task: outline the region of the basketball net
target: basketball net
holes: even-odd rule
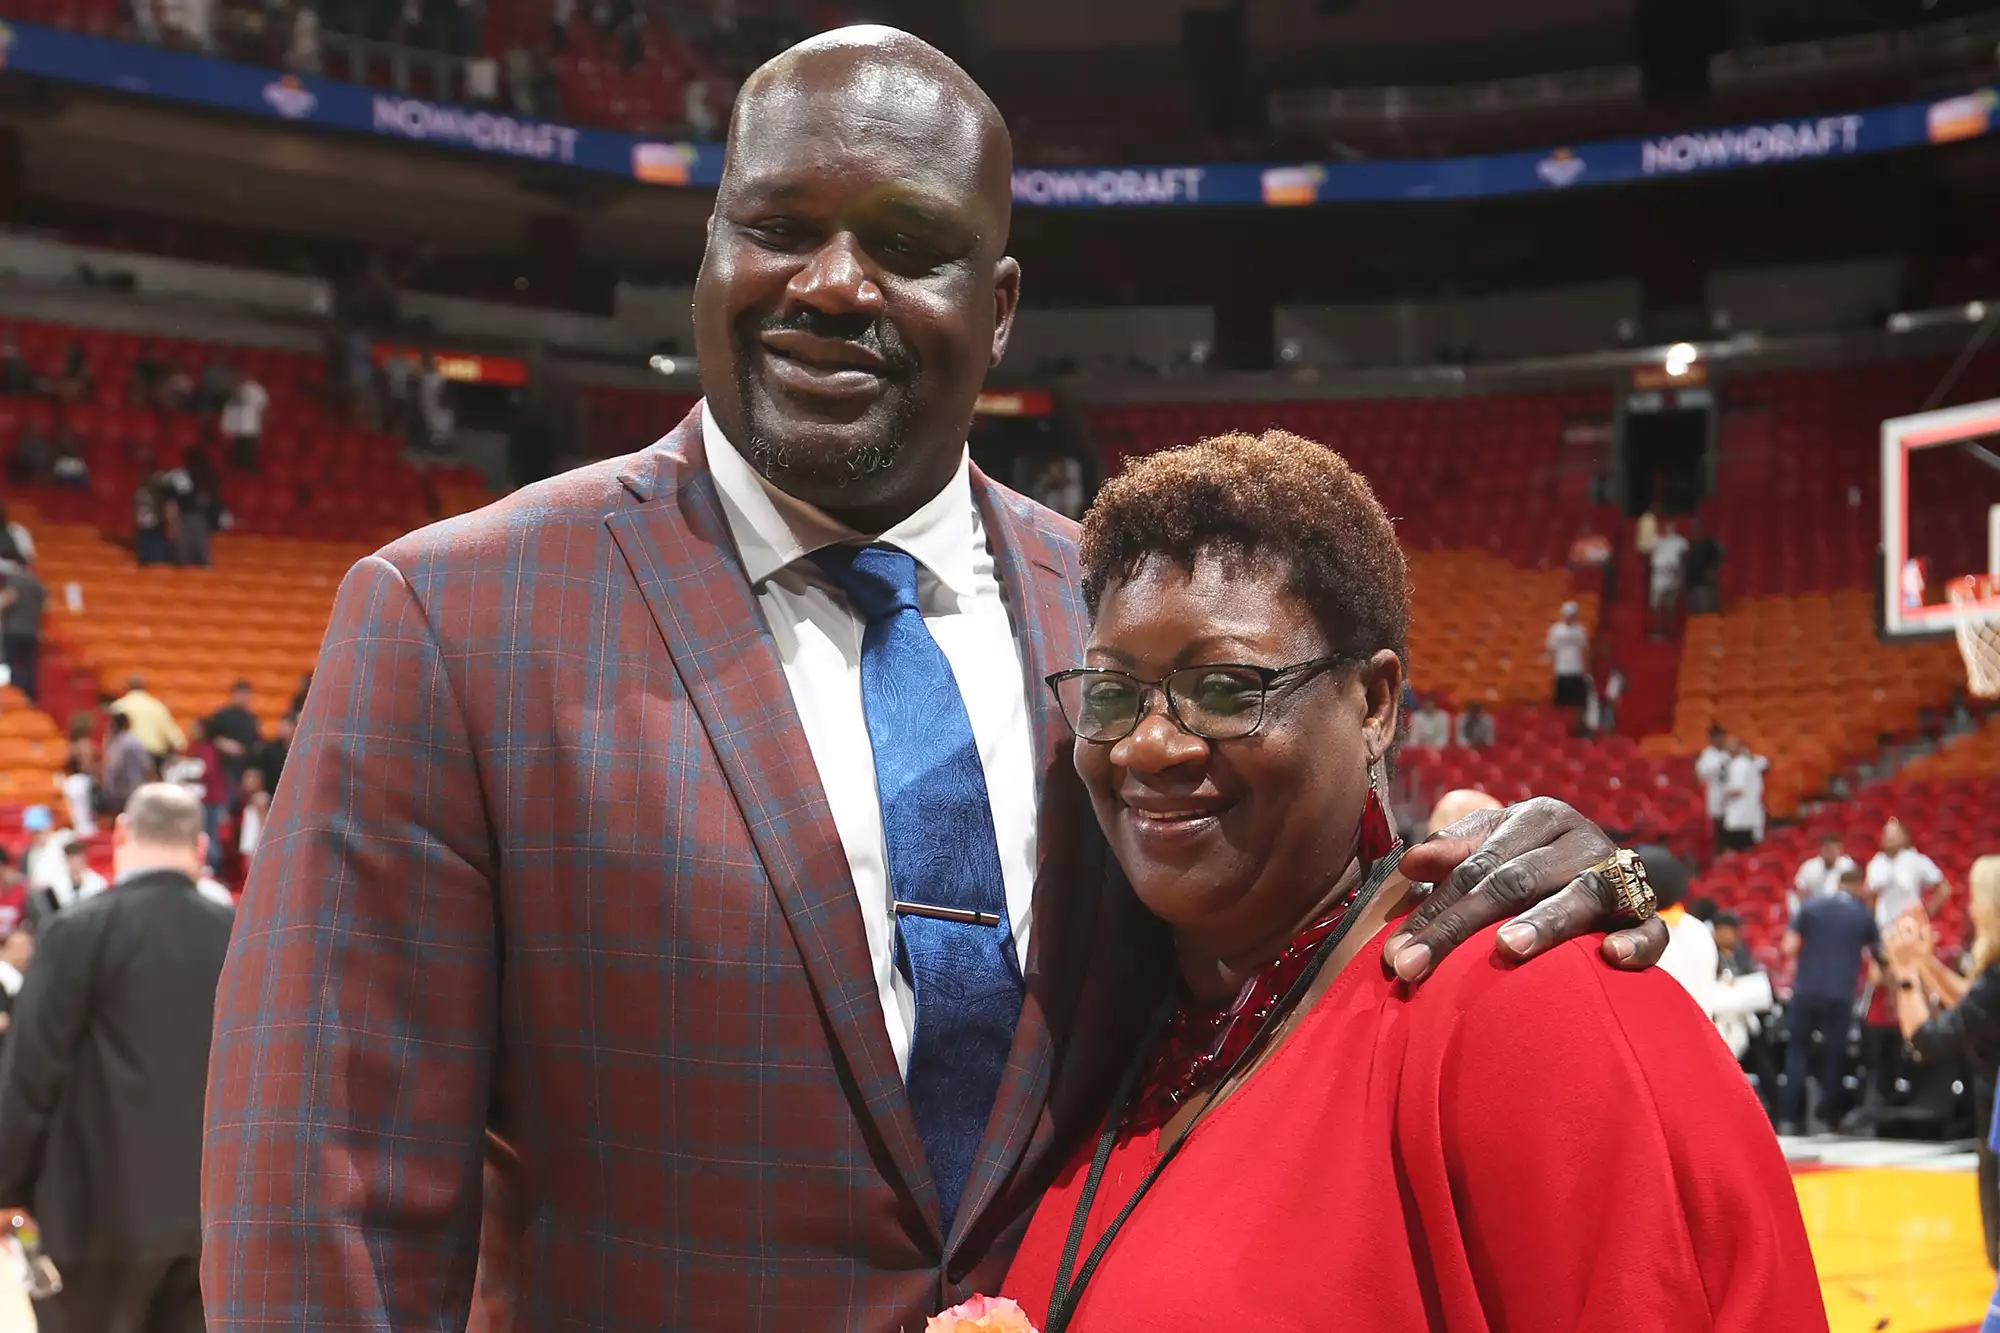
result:
[[[2000,611],[1995,608],[1995,599],[2000,597],[2000,575],[1975,575],[1952,580],[1947,589],[1955,620],[1957,641],[1966,665],[1969,691],[1976,696],[1987,698],[2000,697]]]

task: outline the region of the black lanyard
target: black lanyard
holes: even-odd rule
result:
[[[1087,1286],[1119,1230],[1148,1191],[1191,1136],[1194,1126],[1191,1122],[1163,1152],[1104,1231],[1072,1281],[1071,1277],[1094,1202],[1118,1137],[1118,1133],[1153,1051],[1179,1001],[1171,995],[1160,1007],[1124,1075],[1102,1130],[1054,1279],[1049,1313],[1042,1333],[1065,1333]],[[1376,862],[1347,912],[1315,952],[1307,966],[1214,1087],[1218,1095],[1249,1064],[1303,998],[1323,966],[1399,863],[1403,849],[1400,842]]]

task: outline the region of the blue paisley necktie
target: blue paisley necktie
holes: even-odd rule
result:
[[[946,657],[924,623],[918,604],[916,562],[910,554],[884,546],[837,546],[813,555],[866,621],[861,663],[862,695],[873,755],[892,895],[900,903],[979,913],[998,923],[987,925],[897,914],[898,965],[913,984],[917,1022],[905,1085],[940,1198],[944,1226],[948,1231],[986,1128],[1011,1049],[1023,995],[988,794],[968,715]]]

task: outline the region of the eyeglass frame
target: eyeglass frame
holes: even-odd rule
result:
[[[1131,736],[1151,713],[1150,696],[1156,693],[1164,700],[1166,714],[1181,731],[1211,744],[1249,738],[1261,730],[1272,690],[1288,678],[1328,668],[1352,664],[1353,658],[1342,654],[1328,654],[1280,668],[1248,663],[1217,662],[1192,664],[1174,669],[1158,680],[1147,680],[1120,668],[1076,667],[1049,674],[1043,679],[1055,700],[1059,714],[1075,739],[1092,744],[1112,745]],[[1181,715],[1166,682],[1185,671],[1231,670],[1252,672],[1260,682],[1258,719],[1247,732],[1229,736],[1213,737],[1190,725]],[[1092,737],[1080,733],[1064,705],[1059,687],[1064,681],[1095,676],[1121,676],[1141,687],[1139,705],[1129,729],[1114,736]]]

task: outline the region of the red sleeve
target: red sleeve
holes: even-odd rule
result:
[[[1718,1035],[1681,987],[1661,972],[1616,973],[1595,957],[1594,940],[1570,945],[1513,970],[1482,959],[1450,1036],[1440,1044],[1437,1126],[1463,1253],[1486,1323],[1496,1330],[1720,1333],[1809,1333],[1827,1328],[1820,1290],[1790,1175],[1767,1119]]]
[[[447,666],[411,586],[394,566],[371,556],[349,573],[337,597],[304,716],[244,892],[216,1001],[203,1160],[202,1286],[209,1330],[463,1328],[472,1290],[479,1231],[482,1152],[497,1024],[495,927],[490,838],[473,750]]]

